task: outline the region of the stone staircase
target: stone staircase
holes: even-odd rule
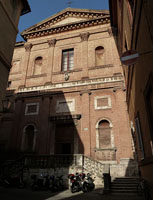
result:
[[[119,178],[120,177],[116,178],[112,181],[111,186],[111,194],[116,195],[133,195],[137,196],[138,195],[137,192],[137,186],[139,182],[139,179],[136,177],[121,177]]]
[[[83,169],[84,173],[89,173],[93,176],[91,177],[96,177],[94,178],[95,180],[95,185],[102,186],[103,186],[104,182],[103,184],[103,177],[102,177],[104,172],[106,171],[106,166],[108,166],[98,161],[86,156],[84,156]]]

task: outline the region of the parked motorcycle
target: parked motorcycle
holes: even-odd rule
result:
[[[94,179],[92,178],[90,173],[88,173],[84,180],[83,187],[83,192],[87,192],[93,190],[95,188]]]
[[[83,173],[80,174],[76,173],[76,175],[72,174],[69,174],[68,177],[70,180],[70,188],[72,193],[81,191],[85,192],[89,191],[87,188],[87,184],[84,183],[86,183],[85,180],[85,174]]]
[[[78,177],[73,174],[69,174],[68,177],[70,180],[70,189],[72,193],[79,192],[81,190],[79,180],[78,182]]]

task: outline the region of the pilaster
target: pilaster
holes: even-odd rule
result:
[[[45,80],[46,83],[50,82],[48,83],[52,82],[52,76],[53,66],[54,54],[54,50],[56,42],[56,39],[51,39],[53,40],[48,40],[49,49],[48,50],[48,66],[46,71],[47,73],[47,77],[45,77],[46,81]]]
[[[88,78],[88,39],[90,34],[88,33],[90,32],[85,32],[87,33],[81,33],[80,36],[82,44],[82,70],[83,68],[82,75],[82,79]]]
[[[91,139],[90,122],[90,97],[91,93],[88,89],[87,91],[84,91],[80,93],[81,98],[82,112],[82,118],[81,123],[82,121],[81,130],[81,140],[85,142],[83,142],[84,144],[84,154],[88,156],[90,156],[91,152]]]
[[[26,80],[28,69],[29,62],[31,50],[32,46],[33,46],[32,43],[26,43],[24,44],[25,50],[25,54],[23,67],[22,72],[22,80],[20,81],[22,81],[20,86],[25,87],[26,85]]]

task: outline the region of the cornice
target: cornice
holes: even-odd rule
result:
[[[109,11],[107,10],[97,10],[83,9],[71,8],[67,8],[63,10],[44,20],[30,27],[22,32],[23,34],[32,30],[36,30],[41,29],[44,27],[53,25],[58,22],[68,17],[81,17],[89,19],[101,17],[107,15],[109,15]]]
[[[113,84],[111,83],[123,82],[124,80],[122,74],[117,75],[116,77],[116,75],[108,77],[98,78],[94,79],[82,80],[69,82],[55,83],[46,85],[42,85],[38,86],[18,88],[15,92],[16,93],[24,93],[38,91],[52,91],[56,89],[57,90],[59,89],[70,88],[86,86],[104,84],[109,83]]]
[[[110,18],[109,11],[107,10],[97,10],[79,9],[68,8],[54,15],[27,29],[21,33],[22,37],[26,40],[30,38],[33,38],[48,35],[73,30],[96,25],[108,23],[110,22]],[[59,22],[67,18],[70,17],[78,18],[79,21],[75,22],[71,22],[66,24],[56,25]]]
[[[23,32],[22,35],[25,40],[34,38],[39,37],[50,35],[51,35],[64,32],[69,31],[85,28],[98,25],[106,24],[110,23],[110,17],[108,16],[109,17],[104,17],[90,20],[82,21],[69,24],[59,25],[61,26],[56,26],[48,28],[40,29],[42,30],[31,31],[24,34]]]

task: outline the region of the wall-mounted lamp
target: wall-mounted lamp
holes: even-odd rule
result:
[[[2,101],[3,112],[7,112],[8,111],[10,106],[10,102],[8,98],[3,100]]]

